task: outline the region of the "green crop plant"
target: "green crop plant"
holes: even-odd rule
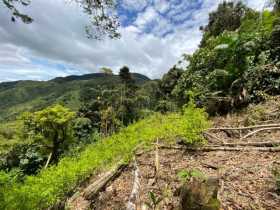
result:
[[[183,113],[176,113],[165,115],[159,114],[155,114],[146,119],[137,122],[127,127],[120,130],[119,132],[90,145],[76,157],[66,157],[61,159],[57,165],[53,165],[46,169],[41,170],[39,174],[35,176],[27,176],[23,182],[1,183],[0,192],[1,209],[5,210],[31,210],[46,209],[65,197],[67,193],[74,190],[81,182],[90,176],[98,169],[105,169],[115,164],[121,160],[129,161],[131,158],[136,147],[140,145],[145,146],[151,145],[157,138],[162,139],[166,139],[174,142],[177,137],[184,138],[186,142],[193,143],[202,139],[200,134],[203,130],[208,128],[209,124],[207,117],[202,109],[198,109],[191,105],[184,108]]]

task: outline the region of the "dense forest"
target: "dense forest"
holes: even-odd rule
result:
[[[265,118],[265,111],[258,106],[275,100],[280,94],[280,1],[274,0],[271,10],[257,11],[240,2],[222,2],[215,11],[210,13],[208,24],[200,28],[203,36],[198,49],[191,55],[185,54],[161,79],[153,80],[141,74],[134,73],[126,66],[122,67],[117,74],[113,74],[111,69],[103,68],[101,73],[57,78],[47,81],[21,81],[0,83],[0,209],[6,210],[65,209],[60,204],[75,193],[79,186],[85,185],[86,180],[102,171],[107,170],[119,162],[128,164],[134,161],[136,149],[147,151],[154,147],[154,143],[187,147],[187,151],[213,147],[204,132],[215,124],[217,117],[230,116],[250,110],[244,126],[255,126],[261,117]],[[159,206],[163,201],[152,190],[148,195],[147,209],[165,209]],[[279,202],[280,180],[280,167],[273,170],[275,194]],[[179,171],[178,178],[185,181],[194,177],[202,177],[199,171]],[[214,200],[206,209],[211,210],[220,209],[220,204]],[[28,17],[16,12],[14,18],[22,18],[28,22],[33,22]],[[277,123],[279,105],[273,103],[277,110],[273,123]],[[277,209],[277,205],[270,208],[264,208],[257,207],[248,209]],[[117,32],[112,30],[113,36],[118,36]],[[119,206],[110,209],[124,209]],[[225,132],[229,136],[236,134]],[[8,5],[14,1],[6,1]],[[187,62],[186,66],[179,65]]]

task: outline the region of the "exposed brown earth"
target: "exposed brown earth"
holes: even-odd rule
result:
[[[170,210],[179,208],[179,193],[182,182],[177,174],[183,170],[198,170],[208,177],[219,177],[220,186],[218,196],[224,210],[275,210],[280,209],[280,196],[276,194],[275,184],[275,180],[271,172],[272,167],[274,163],[279,163],[280,159],[280,152],[276,152],[244,151],[220,151],[198,152],[189,152],[183,149],[161,148],[158,152],[159,168],[158,173],[156,169],[156,149],[149,151],[140,153],[136,156],[136,160],[139,170],[140,185],[137,198],[134,202],[137,210],[148,209],[146,203],[152,203],[148,196],[149,192],[153,192],[160,201],[156,209]],[[133,163],[126,167],[123,171],[117,178],[107,184],[94,200],[87,201],[87,205],[82,204],[86,202],[80,198],[76,201],[86,208],[72,208],[76,209],[116,210],[125,210],[129,201],[135,179],[135,169]],[[255,134],[247,138],[241,139],[253,130],[249,129],[248,130],[238,131],[234,130],[230,132],[221,130],[213,131],[207,131],[215,138],[209,137],[209,145],[218,145],[232,143],[269,142],[280,142],[280,130],[267,130]],[[217,117],[213,119],[213,127],[225,127],[246,126],[246,113],[238,115],[233,115],[226,117]],[[245,147],[248,148],[255,148],[254,144]],[[280,122],[274,119],[273,123]]]

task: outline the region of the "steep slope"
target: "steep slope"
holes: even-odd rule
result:
[[[54,103],[62,103],[75,111],[79,106],[81,102],[79,101],[81,91],[86,88],[106,87],[119,84],[120,83],[120,79],[118,75],[109,75],[101,73],[96,73],[94,74],[89,74],[78,76],[59,77],[49,81],[21,81],[0,83],[0,121],[15,118],[20,113],[24,111],[31,111],[41,109]],[[147,76],[135,73],[132,75],[137,84],[141,85],[150,80]]]

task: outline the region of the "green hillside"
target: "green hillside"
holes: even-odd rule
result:
[[[59,77],[49,81],[21,81],[0,83],[0,121],[7,120],[12,120],[16,118],[18,114],[27,111],[32,111],[39,110],[55,103],[60,103],[76,111],[81,105],[80,98],[80,93],[87,88],[97,88],[108,87],[113,85],[117,86],[121,82],[118,75],[109,75],[101,73],[96,73],[94,74],[90,74],[78,76]],[[135,73],[131,75],[137,83],[141,85],[150,80],[147,76]]]
[[[217,9],[209,14],[209,21],[207,25],[200,28],[203,35],[198,49],[191,55],[186,55],[177,63],[189,65],[175,65],[159,80],[151,80],[144,75],[133,73],[125,66],[120,69],[119,74],[101,73],[56,78],[49,81],[23,81],[0,83],[0,210],[20,210],[69,209],[64,201],[77,195],[83,195],[91,204],[95,203],[96,196],[88,197],[78,191],[88,185],[95,185],[96,178],[106,179],[101,175],[120,163],[129,165],[126,172],[133,168],[136,185],[130,182],[130,176],[125,175],[125,184],[118,186],[134,191],[130,186],[139,185],[141,194],[143,185],[138,183],[137,157],[147,153],[153,162],[139,162],[145,169],[138,174],[147,179],[147,189],[152,190],[138,198],[150,199],[145,209],[177,209],[177,205],[169,208],[170,199],[182,203],[186,196],[183,187],[202,177],[192,172],[200,170],[209,177],[204,177],[201,183],[206,183],[205,179],[222,181],[222,186],[215,186],[214,197],[207,200],[205,208],[189,196],[199,207],[190,209],[276,209],[271,207],[267,208],[263,202],[257,202],[249,208],[239,208],[239,204],[251,205],[251,201],[258,201],[262,196],[266,201],[268,193],[279,203],[280,185],[279,143],[280,117],[280,4],[279,0],[274,2],[274,9],[261,11],[256,11],[240,1],[235,2],[227,1],[220,3]],[[106,188],[102,187],[102,192],[117,197],[114,188]],[[222,190],[221,194],[227,200],[221,200],[221,207],[216,203],[219,199],[218,188]],[[171,179],[176,180],[176,185],[169,190]],[[241,196],[251,200],[237,200],[237,196]],[[127,196],[126,203],[130,198],[120,190],[121,196]],[[202,189],[201,197],[205,197],[204,188],[198,186]],[[168,206],[168,208],[159,208],[158,204]],[[124,209],[116,206],[107,209]],[[178,166],[174,167],[173,162],[177,162]],[[176,156],[181,151],[183,155]],[[239,177],[241,182],[235,182]],[[104,204],[109,204],[109,198]]]

